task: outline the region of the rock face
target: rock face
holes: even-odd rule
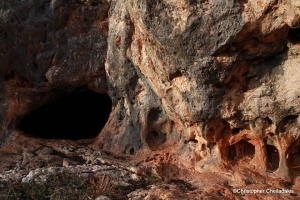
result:
[[[95,91],[105,93],[107,89],[104,66],[107,46],[108,15],[109,3],[100,1],[65,1],[61,0],[55,1],[9,1],[1,1],[1,48],[0,69],[1,91],[1,109],[0,113],[1,123],[1,131],[0,136],[3,140],[16,125],[21,117],[44,104],[57,98],[57,97],[70,92],[79,87],[85,86]]]
[[[265,0],[252,1],[214,0],[166,0],[154,2],[149,0],[89,0],[66,1],[58,0],[44,0],[40,1],[7,1],[0,3],[1,24],[1,68],[0,135],[3,142],[17,127],[19,121],[31,111],[61,96],[77,90],[88,89],[101,93],[108,93],[113,103],[113,108],[107,123],[93,143],[93,147],[121,154],[141,154],[145,152],[157,152],[175,160],[177,164],[200,172],[212,166],[226,166],[251,164],[255,170],[267,176],[271,175],[287,180],[295,179],[300,162],[300,97],[300,76],[298,69],[300,62],[300,2],[290,0],[285,1]]]

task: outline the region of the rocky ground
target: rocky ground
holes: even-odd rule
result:
[[[190,168],[181,167],[172,154],[166,154],[161,151],[151,152],[127,156],[122,156],[103,151],[95,151],[91,145],[92,140],[80,140],[76,141],[64,140],[48,140],[32,137],[19,132],[14,132],[0,149],[0,175],[1,199],[18,199],[18,197],[24,197],[29,193],[33,199],[72,199],[64,193],[58,195],[59,190],[74,192],[73,198],[77,200],[77,193],[67,187],[75,187],[79,180],[89,180],[87,186],[91,187],[93,192],[83,192],[79,198],[86,199],[130,199],[134,200],[145,199],[238,199],[296,199],[298,190],[298,177],[292,183],[273,177],[271,172],[264,174],[257,173],[251,163],[253,157],[245,157],[237,163],[228,163],[222,167],[210,167],[200,173]],[[280,194],[270,194],[266,192],[261,194],[234,194],[233,189],[254,189],[265,190],[270,189],[274,190],[279,189],[294,190],[294,193]],[[65,185],[61,185],[57,178],[61,176],[69,177]],[[54,188],[52,192],[39,189],[41,185]],[[22,191],[22,187],[26,186],[31,188],[38,187],[37,191],[28,190]],[[90,179],[98,181],[91,184]],[[51,180],[57,180],[53,184]],[[74,182],[74,186],[68,185]],[[93,188],[92,184],[98,186]]]

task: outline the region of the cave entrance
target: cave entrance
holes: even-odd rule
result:
[[[107,121],[111,111],[112,103],[108,95],[96,93],[92,91],[86,90],[80,92],[72,93],[40,107],[40,108],[34,110],[20,121],[18,128],[27,134],[37,137],[47,139],[66,139],[71,140],[88,139],[96,137],[102,129]]]

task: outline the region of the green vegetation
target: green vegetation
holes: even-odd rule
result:
[[[145,178],[147,184],[150,185],[163,181],[161,179],[151,174],[147,176],[146,179]]]

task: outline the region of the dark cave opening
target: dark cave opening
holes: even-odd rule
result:
[[[30,113],[21,120],[18,126],[18,128],[27,134],[44,139],[66,139],[70,140],[89,139],[96,137],[102,129],[107,121],[111,111],[112,103],[109,95],[96,93],[92,91],[87,90],[80,92],[72,93],[40,107]]]
[[[271,145],[267,145],[266,150],[267,148],[267,156],[268,164],[267,168],[272,171],[276,171],[278,169],[279,165],[279,155],[278,150],[275,146]]]
[[[289,34],[288,32],[288,37],[289,41],[293,43],[293,44],[300,43],[300,28],[296,28],[298,29],[290,29]]]
[[[299,170],[300,166],[300,146],[297,146],[293,148],[288,151],[289,152],[288,161],[288,165],[290,169],[295,169]]]

